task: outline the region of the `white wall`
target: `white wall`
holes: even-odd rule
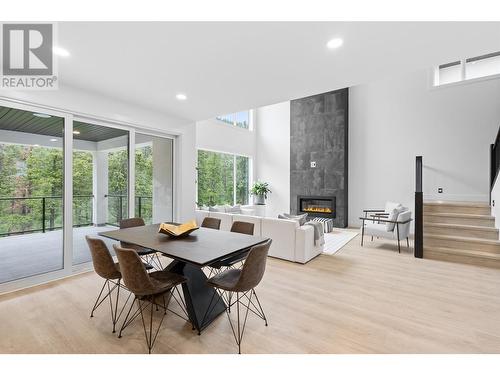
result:
[[[349,224],[359,226],[359,217],[363,208],[380,208],[388,200],[398,201],[413,208],[413,201],[415,186],[415,156],[423,155],[423,165],[424,199],[436,199],[488,201],[489,144],[493,142],[500,123],[500,80],[486,80],[431,89],[428,71],[420,71],[350,88],[349,103]],[[437,187],[444,188],[444,194],[437,194]]]
[[[266,216],[275,217],[280,213],[290,212],[290,101],[277,104],[256,109],[256,144],[255,175],[258,180],[268,182],[272,191],[267,200]]]
[[[60,85],[58,90],[50,91],[2,91],[0,98],[10,101],[18,101],[25,104],[44,107],[73,114],[84,119],[89,118],[117,123],[144,130],[157,131],[177,136],[178,149],[175,156],[175,168],[178,173],[177,190],[175,196],[177,207],[176,212],[180,220],[186,220],[194,217],[194,203],[196,199],[195,187],[196,149],[196,128],[194,123],[186,120],[171,116],[169,114],[153,110],[91,92],[64,85]]]
[[[201,121],[196,123],[196,148],[216,151],[253,157],[255,156],[255,132],[250,130],[239,128],[219,121],[214,119]]]

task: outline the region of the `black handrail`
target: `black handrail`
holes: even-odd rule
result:
[[[500,126],[499,128],[494,143],[490,145],[490,194],[494,185],[499,173],[500,167]]]
[[[49,226],[48,229],[46,223],[47,217],[46,208],[47,210],[47,199],[58,199],[62,200],[64,196],[34,196],[30,197],[0,197],[0,201],[33,200],[40,200],[42,205],[41,211],[42,215],[41,220],[41,228],[35,229],[31,229],[14,232],[10,232],[0,233],[0,237],[5,236],[16,235],[28,233],[42,232],[43,233],[57,229],[61,229],[63,226]],[[73,198],[94,198],[94,195],[74,195]],[[93,225],[93,222],[87,222],[74,225],[72,227],[79,227],[84,226]]]
[[[415,217],[414,250],[414,256],[417,258],[423,258],[423,188],[423,172],[422,174],[423,165],[422,156],[416,156],[416,176],[415,180],[416,184],[415,189]]]
[[[123,218],[123,198],[128,198],[128,195],[122,194],[107,194],[103,196],[106,198],[110,197],[113,198],[119,198],[118,211],[117,219],[117,223],[112,223],[108,222],[105,224],[116,226]],[[143,207],[142,200],[145,199],[151,199],[154,197],[150,196],[137,196],[134,198],[138,201],[137,205],[138,209],[138,217],[142,217],[142,211]]]

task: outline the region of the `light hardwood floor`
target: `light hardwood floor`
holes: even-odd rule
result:
[[[264,280],[257,290],[269,319],[268,328],[256,316],[249,316],[242,347],[244,353],[500,353],[500,270],[428,260],[415,259],[406,249],[399,255],[393,246],[378,240],[373,242],[367,241],[364,248],[359,247],[359,235],[334,256],[322,255],[304,266],[270,258]],[[93,319],[89,319],[89,311],[102,282],[95,274],[89,273],[68,279],[6,295],[0,296],[0,353],[147,353],[142,328],[139,322],[129,327],[121,340],[111,333],[108,307],[99,310]],[[189,325],[173,315],[167,316],[154,349],[154,353],[236,353],[237,349],[226,316],[222,316],[199,337]]]

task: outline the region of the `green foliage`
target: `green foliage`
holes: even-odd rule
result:
[[[258,196],[262,196],[263,195],[267,200],[267,195],[272,192],[269,188],[269,184],[266,182],[262,182],[256,181],[253,185],[250,191],[251,194],[254,195]]]
[[[128,217],[128,201],[127,197],[128,185],[128,152],[126,149],[108,153],[108,222],[112,224],[118,224],[121,219]]]
[[[152,207],[153,185],[153,155],[151,146],[143,146],[145,147],[136,148],[135,155],[135,190],[136,200],[135,208],[136,216],[143,218],[148,225],[152,222]]]
[[[43,203],[45,196],[45,229],[61,227],[63,223],[63,151],[59,148],[54,148],[4,144],[0,144],[0,233],[12,233],[42,229]],[[89,225],[92,221],[93,199],[93,153],[82,151],[73,151],[73,225]],[[128,150],[121,150],[108,153],[108,222],[117,224],[120,217],[128,216]],[[139,197],[141,197],[141,215],[147,222],[151,222],[152,216],[153,173],[152,163],[153,158],[151,145],[136,149],[136,209],[138,215]],[[122,212],[120,216],[120,199]],[[30,199],[12,199],[13,198],[28,198]]]
[[[236,204],[248,204],[248,189],[249,161],[247,157],[237,156],[226,154],[200,150],[198,152],[198,205],[203,206],[203,205],[210,206],[227,204],[232,205],[234,198],[234,175],[234,163],[236,159]]]

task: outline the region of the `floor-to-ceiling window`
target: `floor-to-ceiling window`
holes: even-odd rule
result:
[[[40,112],[32,112],[14,108],[0,107],[0,283],[59,270],[64,266],[63,238],[64,218],[63,212],[64,172],[64,118]]]
[[[250,161],[249,157],[203,150],[198,150],[198,176],[197,180],[198,194],[198,206],[204,206],[244,204],[248,204],[249,188],[249,170]]]
[[[85,239],[85,235],[98,236],[98,232],[111,229],[119,224],[120,220],[128,217],[128,131],[120,129],[74,120],[73,126],[73,264],[75,265],[92,261]],[[111,245],[110,241],[106,240]]]
[[[169,221],[173,221],[173,139],[136,133],[135,141],[135,216],[143,218],[147,224]]]
[[[44,110],[28,105],[0,101],[0,201],[0,291],[6,291],[66,276],[91,266],[91,256],[84,236],[99,237],[99,232],[115,229],[121,219],[127,218],[130,214],[143,217],[147,223],[173,220],[173,154],[174,138],[141,134],[128,127],[91,119],[75,119],[72,114],[51,110]],[[136,176],[131,187],[136,190],[134,202],[130,200],[130,175]],[[101,237],[107,244],[111,251],[113,242]],[[135,143],[130,145],[130,139],[137,139]],[[129,161],[129,153],[135,157]]]

